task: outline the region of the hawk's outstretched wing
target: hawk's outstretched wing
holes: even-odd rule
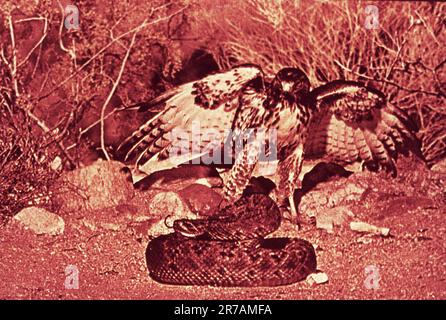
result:
[[[264,78],[262,70],[257,65],[241,65],[228,71],[212,74],[202,79],[184,84],[164,93],[139,110],[145,111],[153,106],[159,111],[155,116],[145,123],[119,146],[118,152],[125,157],[125,161],[131,161],[137,165],[142,165],[151,159],[162,159],[166,157],[171,147],[175,142],[172,137],[179,141],[188,139],[198,141],[199,147],[203,148],[210,143],[217,144],[224,143],[224,134],[231,129],[235,115],[239,106],[239,100],[245,89],[253,86],[260,91],[264,90]]]
[[[379,91],[356,82],[337,80],[317,88],[310,93],[310,101],[317,106],[308,130],[308,137],[305,143],[305,158],[325,158],[341,164],[346,164],[363,160],[367,167],[374,168],[378,165],[395,174],[396,170],[394,160],[399,152],[405,152],[409,150],[419,150],[419,143],[414,134],[418,129],[410,118],[401,110],[387,103],[384,95]]]

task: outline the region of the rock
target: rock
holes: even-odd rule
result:
[[[158,217],[162,218],[171,217],[172,219],[176,219],[189,217],[193,217],[184,205],[179,195],[175,192],[160,192],[153,197],[149,205],[149,211],[150,217]]]
[[[134,196],[134,190],[131,183],[126,176],[121,172],[122,164],[115,161],[107,161],[99,160],[89,166],[75,170],[71,172],[64,173],[55,185],[53,193],[55,203],[59,205],[62,210],[68,212],[83,210],[99,210],[108,208],[127,203]]]
[[[148,216],[142,215],[141,216],[137,216],[133,217],[133,219],[132,220],[137,223],[140,223],[148,221],[155,219]]]
[[[349,208],[345,206],[336,207],[319,212],[316,218],[316,227],[318,228],[327,230],[328,233],[333,233],[334,226],[340,226],[344,224],[348,219],[354,216],[353,212]]]
[[[14,216],[14,219],[24,226],[32,231],[36,234],[46,234],[54,236],[62,234],[64,232],[65,222],[61,217],[42,208],[34,207],[29,207],[22,210]]]
[[[368,236],[363,236],[357,239],[356,238],[356,242],[362,244],[367,244],[365,245],[372,243],[373,239],[369,236],[371,235],[366,235]]]
[[[114,231],[119,231],[121,228],[119,224],[113,223],[101,223],[101,227],[104,229]]]
[[[201,184],[193,184],[179,191],[179,195],[187,205],[192,212],[198,215],[203,216],[207,216],[215,214],[218,210],[220,204],[223,199],[222,196],[212,189]]]
[[[141,239],[146,237],[149,233],[149,232],[155,224],[159,222],[157,219],[151,219],[149,220],[142,221],[140,222],[134,223],[132,227],[133,227],[134,233],[137,239]]]
[[[329,208],[334,208],[353,201],[360,201],[365,190],[365,189],[353,183],[335,183],[337,184],[332,183],[329,188],[319,189],[313,190],[303,195],[299,207],[301,212],[305,212],[308,216],[317,216],[320,212],[324,212]]]
[[[97,227],[93,222],[83,219],[81,221],[82,225],[83,225],[92,231],[97,231]]]
[[[324,193],[326,192],[319,191],[315,191],[307,194],[303,196],[301,201],[300,204],[300,210],[298,211],[304,212],[310,216],[315,216],[317,212],[321,210],[327,206],[328,202],[328,196]]]
[[[309,285],[311,286],[327,283],[329,279],[327,274],[323,272],[319,272],[315,273],[309,274],[306,280]]]
[[[409,212],[417,210],[423,210],[423,209],[435,207],[436,203],[433,199],[427,197],[415,196],[404,196],[396,197],[390,194],[388,200],[383,202],[383,206],[382,215],[385,216],[389,216],[393,215],[395,216]]]
[[[361,232],[370,233],[385,236],[385,237],[389,235],[390,231],[390,229],[389,228],[385,228],[379,227],[363,222],[356,222],[352,221],[350,224],[350,229],[354,231]]]
[[[140,203],[136,202],[136,203],[137,204],[131,203],[121,204],[115,207],[115,211],[120,215],[126,215],[130,217],[137,215],[141,210],[141,206],[142,207],[144,207],[144,205],[138,206],[139,205],[135,205]]]
[[[141,234],[147,234],[151,236],[157,236],[159,235],[173,232],[172,228],[173,222],[178,219],[195,219],[197,216],[190,211],[177,192],[170,191],[166,192],[162,191],[146,199],[146,205],[140,205],[137,214],[127,216],[132,220],[131,224],[134,226],[141,226],[141,230],[136,233]],[[148,191],[144,191],[139,194],[145,193],[148,193]]]
[[[197,180],[196,179],[195,184],[199,184],[207,187],[212,188],[212,185],[208,179],[209,178],[201,178]]]
[[[135,183],[135,188],[143,191],[152,188],[157,188],[174,191],[177,191],[198,181],[203,184],[209,185],[213,187],[218,186],[222,186],[222,180],[215,168],[203,165],[183,165],[175,168],[164,170],[156,171],[148,176],[140,180]]]
[[[50,165],[50,168],[54,171],[60,171],[62,168],[62,159],[58,156],[56,156],[53,160]]]
[[[328,204],[331,208],[332,207],[336,206],[342,202],[347,201],[357,201],[361,200],[362,194],[364,193],[365,189],[362,188],[353,183],[349,183],[347,184],[346,184],[342,187],[331,194],[329,200]]]
[[[320,219],[322,220],[316,220],[316,227],[319,229],[323,229],[327,231],[329,233],[333,233],[334,231],[334,226],[332,221],[328,220]]]

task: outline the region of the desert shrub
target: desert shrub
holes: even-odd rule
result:
[[[25,206],[32,204],[44,205],[41,200],[47,199],[49,187],[59,173],[54,170],[54,159],[60,157],[66,170],[77,167],[84,163],[86,151],[92,145],[100,152],[107,153],[108,139],[117,130],[106,121],[108,115],[128,104],[151,98],[169,86],[169,81],[181,67],[182,57],[178,42],[171,37],[168,31],[172,20],[187,8],[182,1],[174,3],[163,0],[114,2],[85,0],[75,1],[80,13],[79,29],[67,29],[64,25],[64,8],[60,1],[45,0],[33,2],[20,0],[16,1],[2,1],[0,15],[0,218],[11,216]],[[102,133],[93,144],[86,137],[89,129],[102,118],[104,123]],[[120,130],[126,126],[118,126]]]
[[[30,125],[32,121],[22,110],[6,106],[0,109],[0,218],[0,224],[6,222],[6,218],[17,212],[25,207],[32,205],[51,206],[49,190],[51,183],[57,176],[57,171],[51,169],[51,163],[55,160],[55,155],[50,152],[45,146],[49,141],[36,137],[35,129]]]

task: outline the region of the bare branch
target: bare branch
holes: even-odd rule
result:
[[[111,160],[105,147],[105,124],[104,120],[106,107],[112,98],[115,92],[120,81],[128,59],[130,54],[130,52],[134,45],[138,31],[134,31],[131,41],[123,60],[117,77],[109,94],[102,107],[101,112],[101,120],[100,124],[101,132],[101,148],[107,160]]]
[[[138,32],[147,27],[167,20],[172,16],[177,14],[185,10],[188,6],[185,6],[170,15],[159,18],[155,20],[149,22],[148,19],[144,20],[141,24],[123,33],[115,38],[102,48],[82,65],[68,77],[62,81],[49,92],[39,97],[34,98],[39,101],[49,96],[77,75],[81,71],[93,61],[103,53],[116,42],[130,34]]]
[[[16,96],[18,97],[20,94],[18,86],[17,73],[17,56],[15,40],[15,36],[13,23],[11,15],[8,15],[7,19],[9,27],[12,50],[12,65],[8,63],[10,70],[13,83]]]
[[[44,21],[44,28],[42,33],[42,37],[39,40],[28,53],[24,60],[19,63],[17,67],[19,67],[26,63],[32,54],[43,42],[48,33],[48,19],[44,17],[32,17],[34,18],[23,19],[16,21],[16,23],[32,21],[37,20]]]
[[[73,60],[74,60],[76,56],[72,49],[70,49],[66,48],[63,42],[62,38],[62,34],[64,26],[64,18],[65,20],[64,8],[61,3],[60,0],[58,0],[58,3],[61,10],[61,16],[62,14],[61,21],[61,22],[59,26],[59,45],[62,50],[63,51],[69,54],[70,58]]]
[[[334,59],[334,62],[340,67],[344,70],[348,72],[364,78],[366,79],[384,83],[394,86],[401,90],[412,93],[422,93],[428,95],[435,96],[437,97],[442,96],[442,92],[436,92],[428,91],[418,88],[417,89],[411,88],[407,88],[400,85],[399,84],[389,80],[371,77],[354,71],[340,63],[337,59]]]

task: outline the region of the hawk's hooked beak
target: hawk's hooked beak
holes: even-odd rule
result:
[[[282,81],[281,86],[282,84],[282,90],[285,92],[291,92],[293,88],[294,83],[290,82],[288,82]]]

